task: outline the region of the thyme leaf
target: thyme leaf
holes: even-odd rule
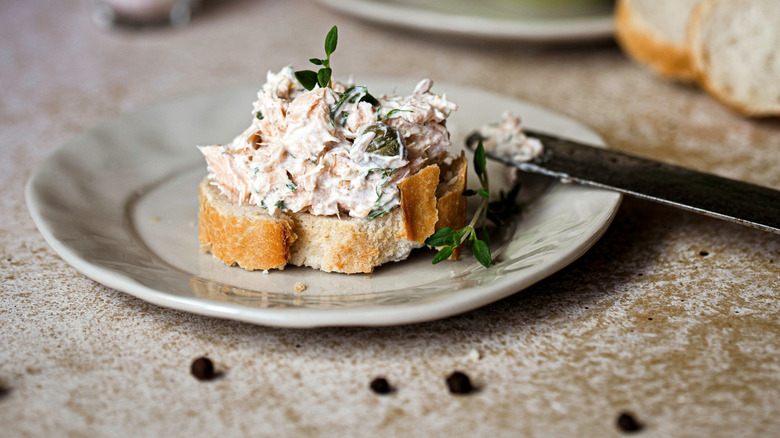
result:
[[[308,90],[312,90],[316,86],[318,82],[318,77],[316,72],[309,70],[304,70],[300,71],[296,71],[294,74],[296,78],[303,87]]]
[[[335,52],[338,40],[338,31],[337,26],[333,26],[326,36],[324,46],[326,57],[325,59],[314,58],[310,58],[309,62],[316,66],[323,66],[316,72],[309,70],[296,71],[294,74],[296,78],[303,87],[310,91],[317,85],[323,88],[330,86],[332,73],[330,62],[331,55]]]
[[[326,53],[327,59],[325,62],[325,66],[329,66],[330,55],[336,50],[338,37],[338,31],[337,26],[334,25],[331,29],[326,36],[324,48]]]
[[[432,264],[436,264],[448,258],[452,255],[453,251],[453,247],[451,246],[445,246],[435,255]]]
[[[320,86],[324,88],[324,87],[329,85],[331,80],[332,69],[328,67],[320,69],[317,73],[317,79]]]

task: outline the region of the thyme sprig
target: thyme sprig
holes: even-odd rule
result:
[[[324,47],[326,55],[324,59],[316,58],[310,58],[309,61],[313,64],[321,67],[318,71],[306,70],[294,71],[294,75],[298,81],[306,90],[311,91],[318,85],[322,88],[328,87],[332,87],[332,80],[331,55],[336,51],[338,40],[338,31],[337,26],[333,26],[326,36]],[[332,107],[330,124],[335,128],[337,124],[343,125],[350,114],[344,110],[345,103],[355,104],[362,101],[367,102],[373,106],[381,104],[377,99],[368,92],[366,86],[353,86],[341,94],[336,104]],[[257,117],[261,118],[262,114]]]
[[[455,249],[465,243],[470,244],[475,256],[480,263],[488,269],[492,264],[492,258],[487,242],[479,238],[477,231],[478,227],[487,239],[486,222],[487,209],[489,202],[489,182],[486,170],[486,158],[481,140],[475,151],[473,161],[475,171],[482,187],[479,191],[467,190],[463,196],[471,196],[478,195],[481,199],[478,208],[469,224],[461,229],[456,230],[450,227],[441,228],[425,240],[425,244],[441,248],[432,261],[436,264],[450,257]]]
[[[328,33],[326,37],[324,47],[326,56],[324,59],[314,58],[308,60],[313,64],[321,67],[317,72],[310,70],[306,70],[296,71],[294,74],[296,78],[301,84],[305,88],[310,91],[317,85],[323,88],[330,86],[332,73],[332,69],[330,63],[331,56],[335,51],[337,47],[338,37],[338,31],[337,26],[333,26]]]
[[[498,200],[491,202],[490,196],[488,175],[486,169],[486,158],[482,141],[480,140],[474,154],[473,164],[481,186],[480,190],[466,190],[462,195],[467,196],[480,196],[480,203],[472,219],[468,225],[458,230],[448,227],[440,229],[426,239],[425,244],[440,248],[431,263],[436,264],[450,257],[455,249],[464,243],[471,245],[474,254],[479,263],[488,268],[494,263],[489,248],[490,238],[486,228],[487,220],[491,221],[495,224],[500,226],[506,218],[519,212],[522,207],[515,202],[520,188],[518,183],[507,193],[501,191]]]

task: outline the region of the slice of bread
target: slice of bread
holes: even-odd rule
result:
[[[686,40],[687,22],[692,10],[701,0],[619,0],[616,6],[615,17],[615,32],[617,41],[625,52],[633,59],[639,63],[647,66],[662,77],[683,81],[693,81],[696,76],[692,66]]]
[[[287,264],[307,266],[329,272],[354,273],[369,273],[380,264],[406,259],[412,250],[423,246],[423,241],[437,229],[447,226],[458,228],[465,226],[466,199],[462,194],[466,186],[467,160],[462,156],[448,164],[429,166],[399,182],[401,206],[381,216],[371,219],[314,215],[304,212],[292,213],[278,212],[273,216],[257,205],[238,205],[225,196],[206,177],[199,186],[199,237],[202,250],[210,252],[228,265],[236,264],[248,270],[283,269]]]
[[[700,85],[719,100],[737,111],[750,116],[780,116],[780,0],[705,0],[695,9],[690,19],[688,30],[689,48]]]

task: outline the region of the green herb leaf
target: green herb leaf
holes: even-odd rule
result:
[[[489,248],[487,244],[483,241],[477,239],[473,241],[472,247],[474,254],[477,259],[484,267],[488,268],[492,265],[492,260]]]
[[[439,247],[452,244],[455,240],[453,238],[456,231],[449,227],[445,227],[440,229],[435,232],[424,241],[425,244],[430,246]]]
[[[391,176],[399,170],[401,168],[395,168],[388,172],[386,168],[385,170],[384,168],[382,176],[383,178],[387,178]]]
[[[480,177],[480,181],[482,181],[482,176],[485,172],[486,166],[486,158],[484,148],[481,140],[480,140],[477,148],[475,151],[473,160],[476,174]]]
[[[336,50],[338,37],[338,33],[337,26],[334,25],[328,33],[325,40],[325,47],[324,45],[325,52],[329,59],[330,55]]]
[[[288,182],[286,185],[293,193],[297,190],[297,186],[293,179],[292,174],[288,171],[285,173],[287,174]]]
[[[278,200],[275,204],[276,208],[284,210],[286,208],[285,204],[283,200]]]
[[[333,107],[331,111],[331,119],[339,119],[339,121],[342,125],[346,117],[342,114],[344,104],[349,103],[356,103],[361,101],[365,101],[374,106],[379,104],[378,100],[368,93],[366,86],[353,86],[348,89],[341,95],[339,99]],[[342,113],[341,117],[337,117],[341,113]]]
[[[342,114],[339,121],[343,124],[345,117],[342,112],[342,108],[345,103],[353,103],[360,100],[366,95],[367,91],[366,87],[362,86],[352,86],[343,93],[341,95],[331,111],[331,119],[336,119],[339,114]]]
[[[377,121],[383,121],[388,119],[394,116],[399,113],[404,112],[414,112],[410,110],[392,109],[392,110],[388,112],[388,113],[381,117],[377,115]]]
[[[261,111],[258,110],[256,114],[256,118],[259,120],[263,120],[264,118],[264,117]]]
[[[473,227],[468,226],[456,231],[453,235],[453,246],[458,246],[462,244],[464,240],[464,236],[468,234],[473,234]]]
[[[369,219],[373,219],[381,216],[391,211],[397,207],[397,205],[396,205],[385,210],[372,212],[368,217]]]
[[[468,225],[460,229],[443,228],[426,239],[425,243],[442,248],[434,258],[434,264],[448,258],[457,247],[464,243],[470,244],[475,257],[481,265],[488,269],[494,263],[489,248],[490,238],[486,228],[487,217],[499,226],[499,221],[504,215],[510,215],[520,211],[520,207],[515,201],[520,189],[518,184],[507,193],[500,191],[499,200],[490,202],[488,175],[486,171],[486,156],[481,139],[474,153],[474,169],[482,186],[479,190],[465,190],[462,196],[472,196],[477,195],[481,198],[480,203],[474,216]],[[479,239],[478,234],[483,236],[484,240]]]
[[[309,60],[312,64],[324,67],[315,72],[308,70],[299,71],[295,72],[295,76],[304,88],[310,91],[318,84],[323,88],[328,87],[331,81],[332,73],[330,65],[330,55],[336,50],[338,35],[337,27],[333,26],[326,36],[325,45],[326,59],[310,58]],[[335,126],[335,123],[331,119],[331,123]]]
[[[444,260],[449,258],[452,255],[453,251],[453,247],[451,246],[445,246],[435,255],[433,261],[431,263],[436,264]]]
[[[321,88],[329,87],[332,73],[332,69],[328,67],[329,68],[324,68],[319,70],[317,74],[317,80]]]
[[[310,70],[305,70],[301,71],[294,72],[295,77],[304,88],[310,91],[317,85],[318,81],[318,73]]]
[[[365,96],[364,97],[360,99],[360,101],[364,101],[372,105],[373,106],[379,105],[379,101],[373,96],[369,93],[367,92]]]

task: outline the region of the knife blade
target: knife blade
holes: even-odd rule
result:
[[[616,151],[589,145],[543,133],[525,130],[527,136],[539,139],[543,145],[543,152],[530,161],[517,161],[507,154],[499,154],[486,150],[486,156],[524,171],[549,176],[564,181],[612,190],[628,195],[657,202],[769,232],[780,234],[780,191],[757,185],[722,177]],[[474,133],[466,139],[467,147],[473,151],[481,137],[479,133]]]

